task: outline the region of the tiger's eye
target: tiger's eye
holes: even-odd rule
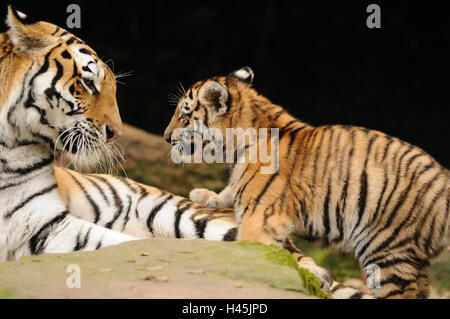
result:
[[[90,89],[94,84],[94,82],[92,80],[86,79],[84,80],[83,80],[86,86],[88,86]]]

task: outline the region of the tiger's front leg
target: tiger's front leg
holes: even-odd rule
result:
[[[192,190],[189,195],[190,200],[211,208],[231,208],[233,205],[233,198],[232,187],[228,186],[218,194],[214,192],[204,188],[197,188]]]
[[[274,214],[273,210],[275,206],[273,203],[269,205],[259,206],[257,211],[253,211],[249,210],[244,213],[240,227],[237,240],[245,240],[254,241],[269,245],[274,244],[284,248],[290,252],[297,261],[299,267],[306,269],[316,276],[320,282],[322,290],[329,292],[333,284],[333,278],[329,271],[324,268],[317,265],[312,258],[304,254],[293,244],[288,236],[294,231],[294,219],[287,214]]]
[[[283,248],[289,251],[297,261],[300,268],[306,269],[316,276],[319,280],[321,284],[321,289],[327,292],[331,292],[331,288],[334,282],[333,278],[329,271],[326,269],[317,265],[312,258],[302,253],[301,250],[294,245],[289,237],[288,237],[284,243]]]
[[[29,242],[29,246],[32,254],[67,253],[80,250],[91,251],[107,246],[116,245],[128,241],[137,240],[134,237],[111,230],[105,228],[87,221],[79,219],[70,215],[60,215],[42,226],[34,235]]]

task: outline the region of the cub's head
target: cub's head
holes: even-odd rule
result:
[[[174,158],[174,156],[188,157],[194,155],[198,144],[195,139],[202,140],[202,149],[207,148],[215,138],[210,139],[211,132],[217,130],[223,141],[225,141],[225,129],[231,125],[231,120],[238,111],[241,118],[247,110],[237,110],[237,105],[252,104],[245,100],[257,92],[250,88],[254,77],[254,73],[249,67],[245,67],[231,73],[227,76],[219,76],[210,78],[206,80],[197,82],[177,98],[178,102],[173,116],[164,134],[165,140],[173,145],[172,154],[172,159],[178,161],[185,160]],[[216,139],[214,148],[222,148],[225,143],[221,143]]]
[[[116,82],[114,74],[92,49],[81,40],[60,27],[46,22],[36,21],[9,6],[6,22],[10,31],[0,36],[2,48],[8,48],[0,56],[0,103],[1,121],[6,121],[11,128],[10,132],[19,140],[33,140],[49,146],[51,150],[66,151],[76,164],[90,165],[114,157],[115,149],[110,143],[121,135],[122,125],[116,99]]]

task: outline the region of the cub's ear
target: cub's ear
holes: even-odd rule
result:
[[[42,50],[55,43],[56,39],[50,34],[56,27],[49,23],[36,21],[29,17],[25,14],[16,10],[10,6],[8,6],[8,14],[6,19],[6,23],[9,27],[11,34],[11,41],[14,47],[21,52],[29,54],[38,53]]]
[[[219,116],[227,112],[228,107],[227,102],[229,98],[229,94],[228,90],[225,86],[214,81],[208,81],[203,85],[199,91],[198,96],[200,103],[206,106],[210,110],[214,117]],[[213,121],[213,119],[210,120]]]
[[[235,77],[242,81],[251,86],[253,82],[254,77],[254,73],[252,69],[250,67],[246,66],[247,67],[244,67],[231,73],[230,75]]]

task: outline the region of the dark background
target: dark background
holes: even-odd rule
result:
[[[175,92],[179,80],[186,88],[196,81],[210,76],[224,74],[245,65],[251,66],[256,72],[254,87],[274,102],[283,106],[299,118],[313,125],[328,124],[352,124],[380,130],[422,147],[446,166],[450,167],[449,130],[449,75],[447,66],[449,58],[450,28],[446,7],[439,2],[414,3],[402,2],[389,3],[373,1],[381,6],[381,29],[368,29],[366,25],[366,6],[372,2],[358,1],[347,4],[318,1],[313,4],[304,4],[299,1],[146,1],[85,1],[9,1],[18,9],[37,19],[44,20],[66,27],[66,8],[69,3],[79,3],[82,15],[81,28],[70,30],[93,47],[104,60],[114,60],[114,71],[133,71],[133,76],[121,79],[126,85],[119,85],[118,99],[123,121],[161,135],[173,112],[173,107],[167,101],[168,92]],[[1,17],[6,15],[6,2],[0,6]],[[4,24],[0,31],[6,31]]]

